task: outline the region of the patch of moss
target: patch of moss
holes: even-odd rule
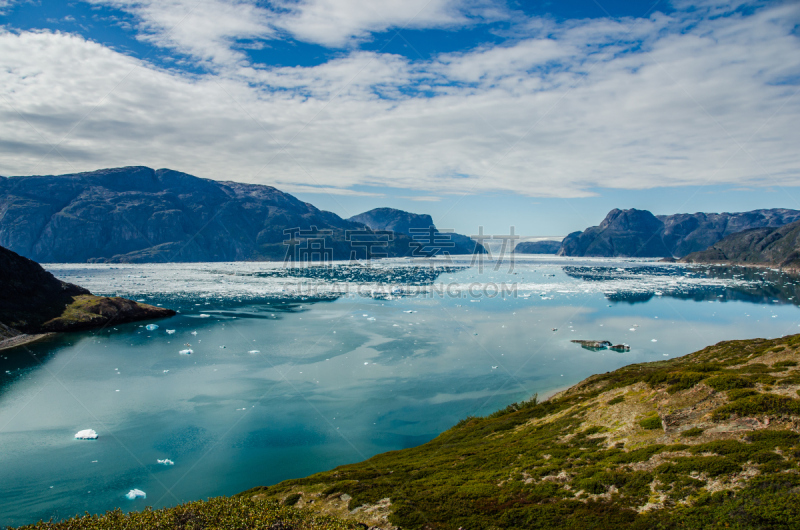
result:
[[[624,396],[620,395],[608,401],[607,404],[608,405],[612,406],[623,402],[624,400]]]
[[[704,430],[698,427],[694,427],[684,431],[681,433],[681,437],[689,438],[698,437],[702,435],[704,431]]]
[[[653,430],[662,428],[662,419],[658,416],[652,416],[639,421],[639,425],[643,428],[647,430]]]
[[[717,421],[726,419],[732,414],[737,414],[740,416],[769,415],[788,414],[800,415],[800,400],[790,398],[785,396],[774,394],[758,394],[751,396],[745,397],[718,408],[712,413],[712,418]]]

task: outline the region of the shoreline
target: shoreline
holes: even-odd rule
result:
[[[768,269],[774,271],[797,275],[800,274],[800,268],[788,267],[782,267],[778,265],[766,263],[749,263],[743,262],[721,261],[697,262],[699,261],[685,261],[679,260],[674,262],[685,265],[708,266],[735,267],[739,267],[755,269]]]
[[[14,348],[35,342],[57,335],[55,332],[47,332],[49,333],[37,334],[22,334],[2,340],[0,340],[0,351],[2,351]]]

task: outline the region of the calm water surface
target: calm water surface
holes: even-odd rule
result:
[[[627,364],[679,356],[725,339],[780,336],[800,331],[800,312],[796,306],[797,280],[771,271],[688,268],[639,260],[575,260],[542,257],[518,259],[512,268],[457,260],[449,265],[388,259],[368,267],[346,265],[288,270],[279,265],[259,263],[161,265],[47,265],[58,277],[84,286],[99,294],[119,294],[181,311],[151,331],[141,322],[74,334],[0,354],[0,525],[15,525],[120,507],[126,510],[166,506],[211,496],[229,494],[369,458],[373,454],[422,444],[468,415],[483,415],[537,393],[542,396],[596,374]],[[596,339],[630,344],[631,352],[587,351],[569,340]],[[96,441],[75,441],[73,433],[90,427],[100,435]],[[147,499],[127,500],[124,495],[134,487],[146,492]],[[172,459],[173,466],[158,465],[157,459]]]

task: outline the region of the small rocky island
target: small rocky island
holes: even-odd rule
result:
[[[593,351],[598,351],[608,349],[619,352],[623,352],[630,351],[630,346],[626,344],[622,343],[614,345],[612,342],[605,340],[571,340],[572,343],[578,344],[585,349]]]
[[[0,246],[0,349],[6,349],[39,339],[49,333],[83,330],[101,327],[106,325],[175,316],[174,310],[138,303],[121,297],[106,297],[96,296],[82,287],[61,281],[45,270],[37,263]]]

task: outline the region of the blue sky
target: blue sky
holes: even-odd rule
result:
[[[60,174],[124,165],[167,167],[208,178],[269,184],[345,217],[383,205],[432,214],[437,225],[472,234],[482,225],[489,234],[507,232],[510,225],[524,235],[561,235],[599,223],[609,209],[636,207],[659,213],[745,210],[764,207],[800,208],[800,96],[800,5],[796,2],[655,1],[355,0],[92,0],[82,1],[0,0],[0,175]]]

